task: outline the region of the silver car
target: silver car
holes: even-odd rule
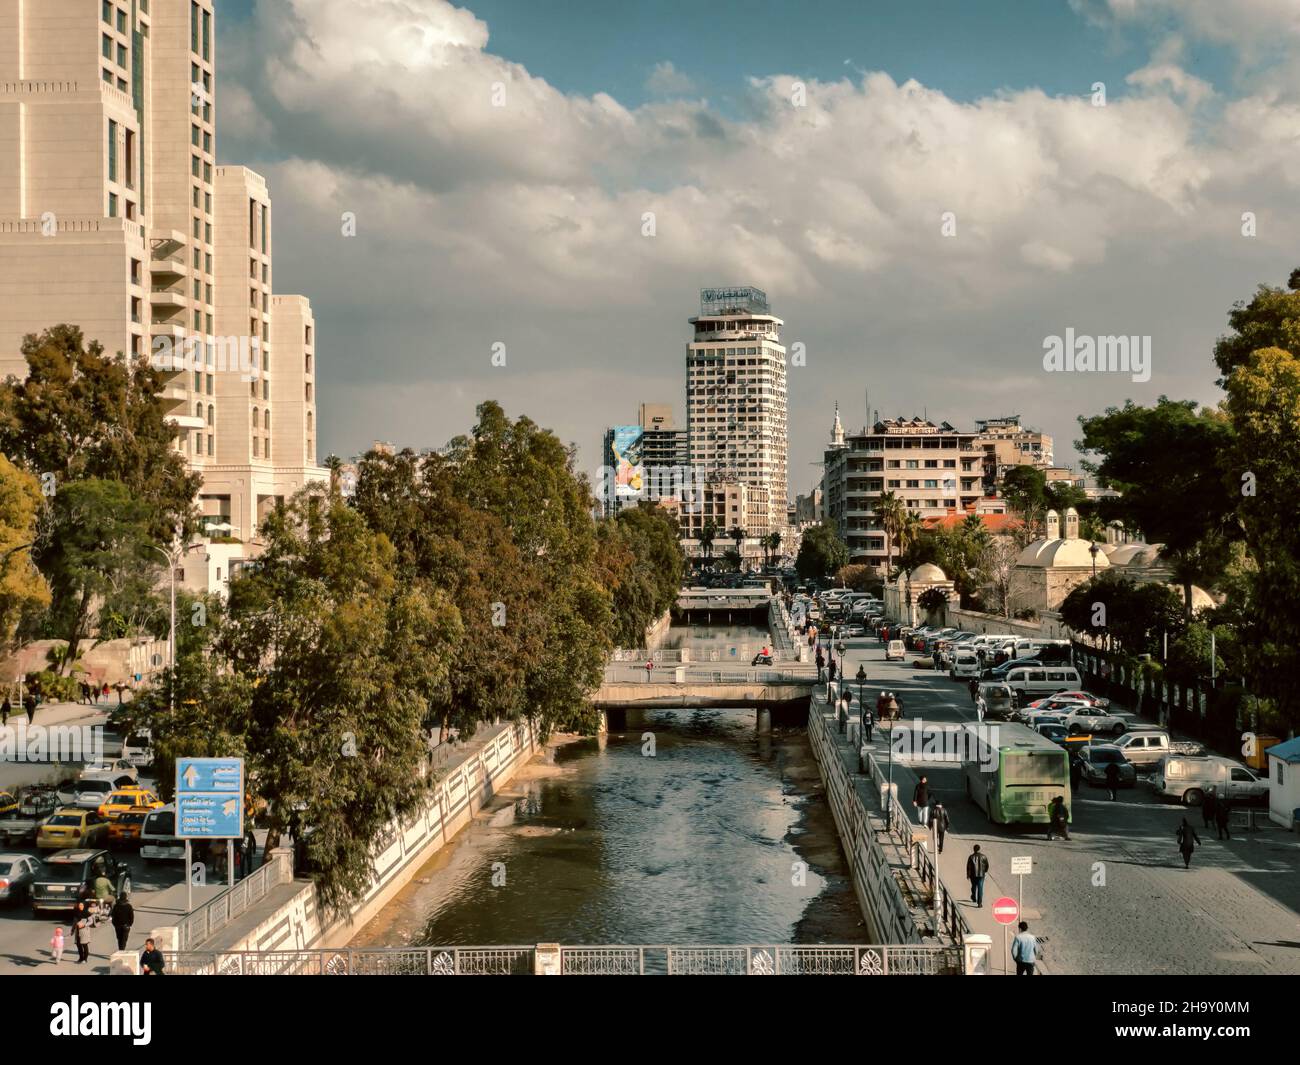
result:
[[[1130,787],[1135,784],[1137,776],[1136,768],[1115,744],[1086,744],[1078,753],[1078,758],[1083,777],[1091,784],[1098,786],[1106,786],[1108,767],[1115,764],[1118,771],[1118,784],[1122,787]]]
[[[1118,736],[1123,734],[1127,727],[1124,720],[1099,707],[1093,706],[1078,705],[1069,710],[1065,717],[1065,724],[1071,734],[1089,733],[1094,734],[1107,734]]]
[[[30,898],[32,884],[41,864],[35,857],[19,854],[0,854],[0,901],[16,905],[22,904]]]

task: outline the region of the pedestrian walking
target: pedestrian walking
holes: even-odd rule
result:
[[[1068,810],[1062,796],[1056,796],[1049,808],[1049,818],[1047,834],[1048,841],[1053,840],[1055,833],[1059,833],[1067,842],[1070,838],[1068,829],[1069,817]]]
[[[1218,802],[1216,806],[1215,819],[1219,840],[1231,839],[1230,832],[1231,801],[1229,796],[1225,795]]]
[[[90,927],[88,917],[82,916],[76,922],[74,929],[74,942],[76,946],[78,955],[78,964],[87,962],[89,955],[89,943]]]
[[[12,709],[12,704],[7,694],[1,704],[0,702],[0,725],[7,726],[7,721]]]
[[[245,853],[245,859],[244,863],[245,875],[251,874],[254,868],[254,864],[256,852],[256,841],[253,828],[249,826],[243,840],[243,846]]]
[[[1216,818],[1218,805],[1218,796],[1215,786],[1211,786],[1204,795],[1202,805],[1203,827],[1207,830],[1214,826]]]
[[[1176,832],[1179,851],[1184,861],[1185,869],[1190,867],[1190,862],[1195,846],[1202,844],[1193,827],[1185,816]]]
[[[1105,773],[1106,785],[1109,793],[1109,797],[1111,801],[1117,800],[1117,791],[1119,784],[1119,769],[1116,763],[1112,762],[1107,765]]]
[[[917,809],[918,824],[927,825],[930,805],[928,782],[927,777],[922,775],[914,790],[913,799],[913,806]]]
[[[145,947],[140,957],[141,975],[163,975],[165,962],[161,951],[157,950],[153,938],[146,938]]]
[[[866,703],[863,703],[861,707],[861,718],[863,734],[866,742],[872,742],[875,719],[873,714]]]
[[[1079,789],[1082,777],[1082,763],[1081,759],[1071,753],[1069,769],[1072,793]]]
[[[65,946],[65,942],[63,929],[60,925],[56,926],[51,941],[51,947],[54,964],[60,964]]]
[[[987,856],[982,853],[980,845],[976,844],[966,863],[966,875],[971,887],[971,900],[981,909],[984,889],[984,883],[989,867]]]
[[[108,683],[105,681],[102,686],[101,691],[102,698],[107,702],[110,696],[110,689]]]
[[[1028,923],[1021,920],[1018,925],[1018,934],[1014,937],[1011,948],[1012,958],[1016,963],[1016,975],[1034,975],[1036,962],[1041,957],[1042,951],[1036,936],[1028,931]]]
[[[134,919],[134,911],[128,895],[124,893],[114,905],[111,911],[111,922],[116,933],[118,950],[125,950]]]
[[[942,854],[945,837],[950,825],[949,816],[941,801],[937,800],[931,805],[928,821],[928,825],[936,835],[937,853]]]
[[[833,654],[829,659],[828,670],[829,681],[834,682],[836,675],[836,665]]]
[[[979,682],[979,677],[973,677],[969,683],[969,688],[971,699],[973,704],[978,702]]]

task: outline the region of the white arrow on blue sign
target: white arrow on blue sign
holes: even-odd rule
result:
[[[176,764],[176,835],[181,838],[225,839],[242,837],[244,833],[244,793],[243,760],[239,758],[179,758]]]

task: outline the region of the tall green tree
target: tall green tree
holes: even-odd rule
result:
[[[1079,450],[1101,456],[1099,461],[1085,463],[1104,486],[1116,489],[1121,495],[1100,501],[1103,516],[1141,530],[1149,542],[1164,544],[1162,554],[1183,589],[1186,620],[1191,621],[1193,584],[1213,582],[1221,574],[1229,556],[1229,545],[1238,534],[1234,516],[1235,501],[1226,486],[1226,463],[1232,450],[1233,427],[1223,413],[1199,408],[1195,401],[1172,401],[1162,396],[1154,407],[1142,407],[1129,402],[1122,408],[1109,408],[1103,415],[1079,419],[1084,433]]]
[[[34,561],[41,549],[37,543],[46,504],[38,482],[31,474],[17,468],[4,456],[0,454],[0,651],[8,650],[23,619],[42,611],[50,602],[50,589]]]
[[[826,525],[819,524],[808,527],[802,534],[800,548],[795,564],[796,571],[802,580],[820,580],[840,570],[848,564],[849,558],[847,548],[834,531]]]

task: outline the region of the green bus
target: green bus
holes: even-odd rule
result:
[[[989,724],[966,723],[962,726],[968,733],[965,743],[963,772],[967,797],[983,810],[989,822],[1001,824],[1046,824],[1050,822],[1049,809],[1057,795],[1064,797],[1068,810],[1071,799],[1068,753],[1034,730],[1022,724],[997,722]]]

